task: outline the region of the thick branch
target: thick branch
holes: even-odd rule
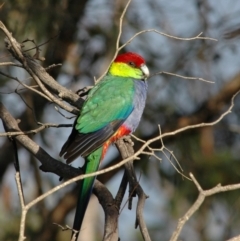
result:
[[[99,202],[103,208],[105,215],[105,219],[104,232],[103,241],[117,241],[118,239],[118,221],[119,211],[118,207],[114,204],[114,200],[112,195],[108,190],[102,183],[98,182],[96,182],[94,186],[95,188],[93,192],[98,198]]]
[[[63,163],[53,158],[38,145],[26,135],[19,135],[14,137],[15,139],[31,153],[42,163],[41,167],[40,167],[42,171],[55,173],[56,174],[60,176],[68,179],[78,175],[82,173],[77,169]],[[17,122],[6,109],[3,105],[4,104],[0,103],[0,116],[7,131],[12,132],[22,132],[18,126]]]
[[[151,241],[143,216],[143,212],[145,200],[147,197],[142,188],[139,184],[136,178],[136,175],[133,166],[133,162],[131,161],[125,164],[126,171],[130,185],[130,191],[131,191],[130,195],[131,195],[136,191],[138,198],[137,208],[136,215],[136,220],[135,227],[137,228],[138,224],[140,229],[140,230],[145,241]],[[117,146],[121,154],[123,159],[125,159],[133,155],[134,153],[132,142],[128,140],[128,141],[124,143],[123,139],[122,139],[117,142]]]
[[[129,201],[128,199],[129,204],[128,207],[131,211],[132,205],[132,198],[137,195],[136,194],[135,190],[136,182],[131,181],[131,178],[129,178],[129,175],[133,175],[134,176],[134,180],[137,180],[136,177],[135,171],[133,165],[133,161],[132,161],[125,163],[125,171],[124,176],[127,176],[129,183]],[[130,136],[128,137],[124,137],[126,138],[122,139],[117,142],[117,147],[122,157],[122,159],[125,159],[130,156],[134,155],[133,145]]]
[[[239,241],[240,239],[240,235],[237,236],[227,240],[228,241]]]
[[[42,171],[54,173],[62,177],[69,179],[78,176],[82,173],[81,170],[65,164],[53,158],[38,145],[27,136],[25,134],[11,137],[15,139],[23,146],[39,160],[42,164],[40,168]],[[118,233],[117,224],[118,220],[119,210],[114,203],[113,197],[106,187],[103,184],[96,180],[94,186],[93,192],[95,193],[98,198],[100,203],[102,206],[105,213],[105,219],[106,223],[105,226],[104,241],[113,240],[118,240]],[[0,104],[0,116],[7,131],[11,132],[18,132],[22,133],[18,126],[17,122],[5,108],[1,102]],[[23,208],[26,209],[24,213],[29,209],[29,205]]]

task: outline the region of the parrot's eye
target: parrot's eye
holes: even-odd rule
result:
[[[132,67],[136,67],[135,63],[130,61],[130,62],[127,63]]]

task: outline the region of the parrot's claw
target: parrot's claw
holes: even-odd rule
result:
[[[131,145],[132,146],[134,146],[134,142],[132,141],[131,136],[127,135],[129,136],[124,136],[123,139],[123,141]]]
[[[81,97],[86,96],[84,95],[88,95],[89,91],[94,87],[92,86],[88,86],[86,87],[85,87],[81,89],[77,90],[76,94],[80,96]]]

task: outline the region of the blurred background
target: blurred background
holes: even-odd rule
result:
[[[180,37],[193,37],[202,32],[206,36],[218,39],[218,42],[206,40],[179,41],[152,33],[146,33],[136,38],[123,50],[136,52],[144,56],[151,73],[166,71],[181,75],[199,77],[216,82],[212,84],[196,80],[188,80],[166,75],[158,75],[150,78],[147,104],[141,123],[135,134],[145,140],[155,137],[159,134],[159,123],[163,133],[175,130],[186,125],[214,121],[230,106],[231,96],[240,89],[240,40],[240,2],[220,0],[133,0],[123,20],[122,44],[138,31],[154,28],[165,33]],[[94,83],[94,77],[99,77],[106,68],[114,53],[120,15],[127,2],[126,0],[109,1],[105,0],[53,0],[47,1],[9,0],[0,6],[0,19],[19,42],[29,39],[39,44],[48,42],[41,47],[41,56],[45,56],[44,67],[54,64],[62,63],[61,67],[52,68],[49,72],[59,83],[74,91]],[[240,177],[240,96],[237,96],[233,112],[215,126],[187,131],[163,140],[166,147],[174,153],[187,176],[191,171],[204,189],[211,188],[219,183],[223,185],[239,183]],[[176,227],[178,219],[185,214],[197,197],[198,192],[193,183],[185,179],[173,168],[168,159],[174,160],[169,153],[163,154],[159,152],[160,161],[153,157],[141,156],[141,160],[135,162],[136,171],[143,189],[150,196],[146,202],[144,214],[152,240],[168,240]],[[223,193],[208,197],[197,213],[188,221],[179,238],[185,241],[214,241],[224,240],[240,234],[240,190],[232,192]],[[62,232],[54,223],[72,225],[77,193],[77,186],[73,184],[49,197],[29,211],[27,217],[26,232],[27,240],[42,241],[60,241],[69,239],[70,232]],[[72,123],[74,119],[68,119],[59,114],[52,104],[35,94],[23,88],[15,81],[0,75],[0,99],[14,117],[21,120],[20,127],[24,130],[30,130],[37,127],[37,122]],[[10,241],[17,240],[21,211],[14,178],[13,153],[12,144],[4,137],[0,137],[0,226],[0,240]],[[53,174],[39,172],[39,162],[19,145],[19,155],[25,199],[29,202],[44,192],[59,184],[59,177]],[[57,155],[70,132],[70,128],[50,128],[31,137],[53,157],[62,161]],[[96,198],[92,198],[91,206],[84,225],[81,240],[101,240],[104,222],[103,212]],[[119,235],[122,241],[133,241],[142,240],[139,230],[134,228],[135,216],[135,205],[130,212],[125,204],[120,216],[119,227]],[[98,177],[115,195],[117,191],[124,169],[120,169]],[[28,85],[35,85],[24,70],[13,67],[1,68],[0,70],[20,79]],[[0,32],[0,62],[14,61],[5,49],[4,34]],[[119,159],[117,150],[112,146],[101,168],[117,162]],[[26,50],[35,46],[31,42],[24,43]],[[82,165],[82,160],[78,160],[73,163],[77,167]],[[161,147],[161,142],[153,144],[156,149]],[[71,113],[61,112],[68,117],[72,117]],[[135,147],[137,151],[141,144],[136,142]],[[1,122],[0,131],[5,132]]]

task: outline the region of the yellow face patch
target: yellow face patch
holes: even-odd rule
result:
[[[139,68],[135,68],[128,65],[129,64],[123,63],[118,62],[116,63],[112,63],[111,67],[110,65],[109,73],[114,76],[127,77],[135,78],[137,79],[141,79],[143,78],[143,74],[141,70]]]

